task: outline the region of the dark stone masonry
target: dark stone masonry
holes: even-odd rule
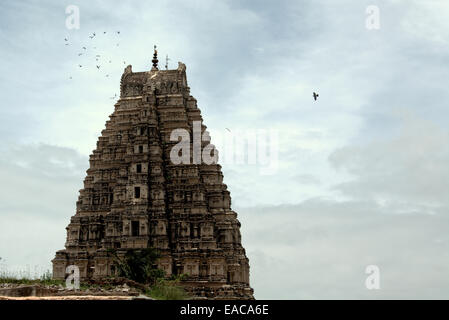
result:
[[[240,223],[235,212],[231,209],[231,198],[223,179],[221,166],[217,164],[173,164],[170,158],[171,148],[179,142],[170,140],[170,134],[175,129],[184,128],[192,135],[194,121],[202,121],[201,113],[187,83],[185,65],[181,62],[176,70],[158,70],[157,57],[150,72],[133,72],[131,65],[125,69],[121,79],[119,99],[112,114],[98,140],[96,148],[90,156],[90,166],[76,205],[76,212],[67,228],[67,239],[64,249],[57,252],[53,261],[53,276],[57,279],[64,279],[67,265],[79,266],[81,279],[101,279],[115,274],[112,258],[108,257],[107,249],[116,249],[119,254],[124,254],[127,250],[151,247],[160,250],[159,268],[164,269],[167,275],[188,274],[183,284],[194,298],[229,299],[253,299],[253,291],[249,284],[249,261],[241,244]],[[201,125],[201,131],[207,136],[206,126]],[[210,142],[204,141],[200,143],[204,148]]]

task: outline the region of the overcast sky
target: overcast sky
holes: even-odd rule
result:
[[[48,268],[56,250],[62,249],[65,241],[65,228],[75,211],[75,202],[88,166],[88,158],[113,108],[124,66],[132,64],[134,71],[150,70],[153,45],[157,43],[161,67],[169,55],[169,68],[176,68],[178,61],[185,62],[191,94],[197,98],[205,122],[214,137],[228,129],[276,130],[279,138],[279,166],[274,174],[262,175],[257,165],[223,164],[224,180],[231,192],[233,205],[242,223],[242,240],[250,260],[252,285],[257,299],[308,299],[447,298],[449,291],[449,95],[449,3],[444,0],[183,1],[76,1],[80,11],[80,29],[66,29],[68,1],[11,1],[0,1],[0,137],[0,254],[10,269],[30,267]],[[376,264],[380,270],[380,290],[368,290],[365,286],[365,267]],[[380,30],[366,29],[367,5],[376,5],[380,11]],[[320,95],[316,103],[311,96],[314,90]],[[94,60],[94,53],[101,56],[99,62]]]

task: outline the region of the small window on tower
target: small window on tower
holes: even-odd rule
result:
[[[144,135],[145,133],[145,127],[141,127],[140,130],[140,135]]]
[[[139,221],[132,221],[131,225],[132,231],[132,236],[139,236],[139,229],[140,225]]]
[[[143,146],[139,146],[139,153],[143,153]]]
[[[135,198],[140,198],[140,187],[135,187]]]
[[[142,171],[142,165],[141,164],[137,164],[136,167],[136,171],[137,173],[141,173]]]

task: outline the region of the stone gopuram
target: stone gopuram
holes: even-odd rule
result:
[[[131,65],[125,68],[120,85],[120,97],[98,140],[96,148],[90,156],[90,166],[76,205],[76,212],[67,228],[67,238],[64,249],[57,252],[53,261],[53,277],[60,280],[66,278],[66,267],[73,264],[79,267],[81,279],[100,279],[116,274],[112,259],[108,254],[107,249],[116,249],[119,255],[124,254],[127,250],[151,247],[158,249],[161,255],[158,266],[165,271],[167,276],[182,274],[188,275],[182,283],[194,298],[229,299],[253,299],[253,291],[249,284],[249,262],[241,243],[240,224],[235,213],[231,208],[231,198],[223,179],[221,165],[194,162],[174,164],[170,157],[170,150],[179,142],[170,140],[173,129],[186,129],[192,137],[194,124],[199,122],[203,135],[208,137],[196,99],[190,95],[190,89],[187,84],[185,65],[181,62],[176,70],[158,70],[157,52],[155,51],[152,70],[145,72],[133,72]],[[208,141],[201,141],[201,147],[210,146]]]

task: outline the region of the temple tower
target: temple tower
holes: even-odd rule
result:
[[[174,164],[170,157],[170,150],[179,142],[169,140],[174,129],[186,129],[192,138],[195,123],[199,124],[203,135],[208,136],[195,98],[191,96],[186,77],[186,66],[181,62],[176,70],[159,70],[157,66],[157,52],[155,51],[152,70],[145,72],[133,72],[131,65],[125,68],[120,85],[120,97],[98,140],[96,148],[90,156],[90,166],[76,205],[76,212],[67,228],[67,239],[64,250],[58,251],[53,261],[53,276],[57,279],[65,279],[65,270],[68,265],[78,265],[82,279],[107,277],[115,273],[113,262],[107,254],[107,249],[116,249],[120,254],[132,249],[152,247],[160,251],[159,267],[168,275],[187,274],[187,279],[183,283],[194,297],[223,298],[252,298],[253,291],[249,285],[249,261],[241,244],[240,225],[236,214],[231,208],[231,198],[223,179],[220,165],[192,162],[185,164]],[[201,148],[209,145],[209,141],[201,141]]]

